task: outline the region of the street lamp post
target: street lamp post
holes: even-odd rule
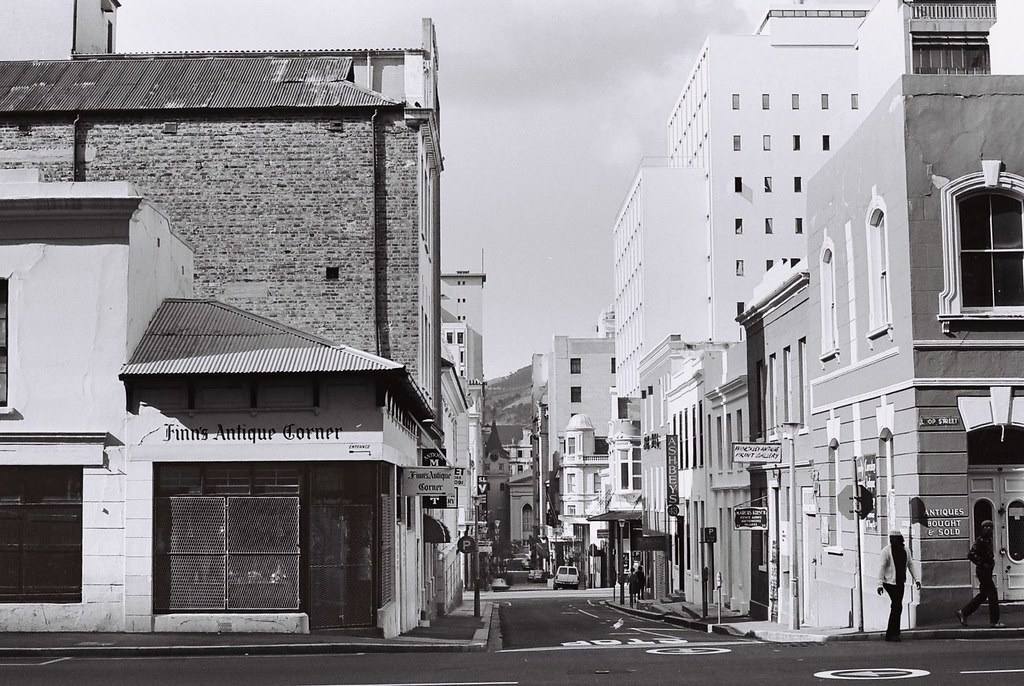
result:
[[[479,528],[479,507],[480,497],[474,497],[474,529],[476,534],[473,546],[472,554],[473,558],[472,571],[474,582],[473,600],[474,604],[474,617],[481,618],[480,597],[480,581],[479,558],[479,543],[480,539]]]
[[[791,607],[789,628],[797,631],[800,627],[799,588],[797,552],[797,510],[795,436],[801,424],[793,422],[785,422],[782,427],[783,431],[782,436],[783,440],[788,443],[789,458],[788,462],[789,470],[789,527],[788,546]]]
[[[624,553],[623,533],[625,525],[625,520],[618,520],[618,533],[619,542],[617,554],[619,559],[615,560],[616,579],[619,584],[619,601],[620,605],[624,605],[625,601],[624,581],[625,573],[622,562],[626,559]]]

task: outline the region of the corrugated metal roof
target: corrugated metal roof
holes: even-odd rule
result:
[[[251,109],[293,107],[369,107],[401,104],[349,81],[352,71],[352,58],[340,56],[208,56],[187,58],[81,59],[61,61],[0,61],[0,112],[46,111],[50,112],[191,109]]]
[[[216,301],[204,300],[167,299],[159,307],[121,376],[156,375],[283,373],[327,373],[402,370],[403,365],[353,348],[336,345],[326,339],[294,329],[262,317]]]

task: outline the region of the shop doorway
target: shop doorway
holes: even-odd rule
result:
[[[994,469],[972,469],[969,475],[970,489],[970,534],[972,540],[977,537],[982,522],[990,519],[994,524],[995,580],[1001,600],[1010,601],[1024,600],[1024,468],[1001,467]]]

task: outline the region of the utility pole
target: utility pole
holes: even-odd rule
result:
[[[474,595],[474,616],[478,618],[481,617],[480,599],[480,581],[479,558],[479,497],[474,495],[474,527],[476,535],[474,541],[472,554],[473,560]]]
[[[783,440],[788,442],[789,454],[789,529],[788,546],[790,581],[791,612],[789,625],[791,630],[798,630],[800,626],[799,581],[799,573],[797,537],[797,519],[798,515],[797,500],[796,473],[795,435],[800,425],[793,422],[785,422],[783,426]]]

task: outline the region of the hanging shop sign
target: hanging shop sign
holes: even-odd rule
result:
[[[678,467],[678,455],[679,451],[678,436],[673,434],[665,436],[666,456],[667,470],[666,468],[667,482],[666,500],[668,505],[678,505],[679,501]]]
[[[408,468],[404,470],[402,486],[402,494],[406,496],[456,496],[454,468],[446,467],[423,467],[421,468]]]
[[[782,446],[778,443],[745,443],[735,442],[732,444],[733,452],[733,463],[782,463]]]
[[[753,530],[764,531],[768,530],[768,507],[738,507],[734,509],[734,530]]]

